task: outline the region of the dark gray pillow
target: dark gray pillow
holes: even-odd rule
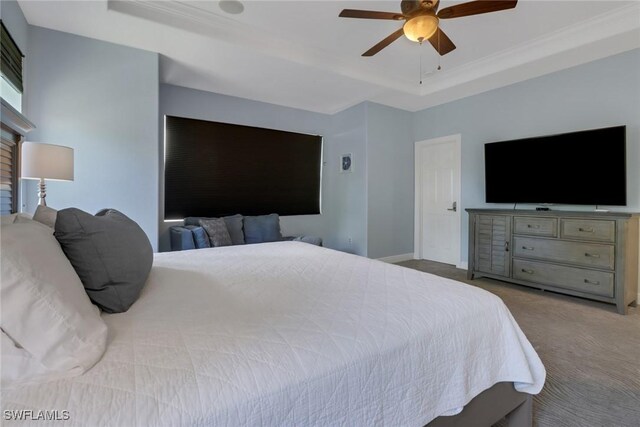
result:
[[[245,241],[247,244],[279,241],[283,240],[280,228],[279,217],[277,214],[269,214],[271,215],[253,216],[244,216],[244,231]]]
[[[222,217],[225,221],[233,245],[238,245],[245,244],[245,239],[243,229],[243,216],[239,214],[235,214],[237,215]]]
[[[239,214],[234,215],[222,217],[224,219],[233,244],[234,245],[238,245],[245,244],[245,240],[243,230],[243,216]],[[201,220],[215,219],[216,218],[204,217],[186,217],[184,220],[184,225],[187,226],[192,225],[199,226]]]
[[[231,238],[227,229],[226,223],[223,218],[214,218],[210,219],[206,219],[200,220],[200,225],[206,232],[209,237],[210,242],[212,247],[230,246],[232,243]]]
[[[136,301],[146,281],[153,263],[153,251],[147,236],[137,223],[116,210],[110,209],[101,210],[95,216],[75,208],[58,210],[54,235],[79,276],[90,299],[105,312],[112,313],[125,312]]]

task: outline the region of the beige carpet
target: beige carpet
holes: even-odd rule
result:
[[[466,281],[466,272],[449,265],[426,261],[406,261],[399,265],[454,279],[480,287],[497,295],[505,302],[541,358],[547,370],[547,379],[544,389],[534,400],[534,425],[546,427],[581,426],[619,426],[640,427],[640,312],[639,308],[631,309],[629,315],[621,316],[615,312],[615,306],[533,289],[484,278],[471,281]]]

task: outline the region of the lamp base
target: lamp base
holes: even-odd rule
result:
[[[38,199],[39,197],[39,205],[43,206],[47,206],[46,201],[46,187],[45,180],[41,177],[39,184]]]

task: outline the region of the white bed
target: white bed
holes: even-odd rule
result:
[[[273,243],[156,254],[150,278],[139,300],[124,314],[102,315],[109,328],[107,352],[93,368],[81,376],[3,392],[3,410],[69,410],[69,425],[112,425],[116,426],[175,425],[252,426],[389,425],[423,426],[438,416],[455,414],[475,396],[499,382],[514,382],[517,390],[534,395],[541,390],[546,375],[541,361],[501,300],[486,291],[451,280],[298,242]]]

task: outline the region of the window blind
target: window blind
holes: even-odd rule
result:
[[[256,215],[275,213],[282,215],[320,214],[321,171],[322,167],[322,137],[283,131],[185,118],[166,116],[165,136],[166,140],[165,165],[165,219],[181,219],[188,216],[202,216],[209,217],[235,214]]]
[[[23,80],[22,76],[23,58],[24,56],[7,30],[3,22],[0,21],[1,25],[1,38],[0,36],[1,56],[0,71],[6,80],[17,90],[22,93],[23,91]]]
[[[0,150],[0,215],[6,215],[17,212],[17,186],[18,178],[17,171],[18,167],[17,162],[18,158],[17,153],[17,142],[21,137],[3,125],[1,129]]]

